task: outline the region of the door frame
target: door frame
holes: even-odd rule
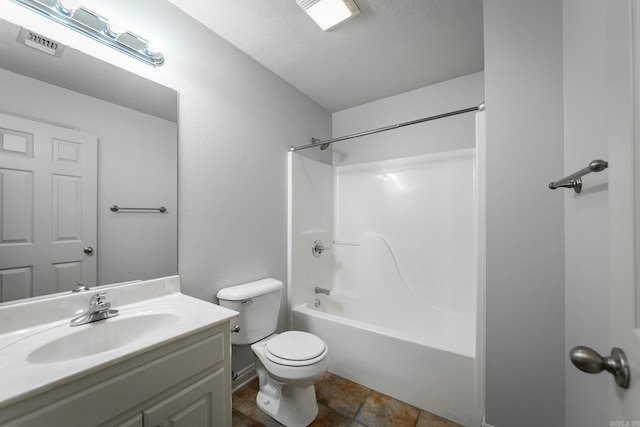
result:
[[[610,381],[610,418],[612,425],[640,425],[640,408],[637,404],[640,393],[640,338],[634,332],[638,330],[640,301],[636,292],[638,285],[637,263],[638,259],[638,209],[640,198],[637,194],[640,163],[635,145],[640,139],[635,124],[638,118],[640,72],[640,46],[634,42],[634,32],[640,28],[640,0],[608,1],[607,8],[607,83],[609,94],[606,117],[608,130],[607,134],[609,153],[609,207],[610,241],[609,275],[610,303],[609,307],[611,347],[619,347],[625,351],[630,362],[631,380],[629,389],[623,390]]]

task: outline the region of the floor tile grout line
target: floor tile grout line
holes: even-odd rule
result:
[[[371,396],[372,390],[373,389],[368,388],[367,387],[368,391],[366,395],[360,404],[360,405],[354,415],[351,419],[351,423],[356,422],[357,415],[359,414],[368,398]],[[364,427],[369,427],[365,425]]]

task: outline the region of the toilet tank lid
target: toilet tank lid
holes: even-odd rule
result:
[[[260,280],[233,286],[220,289],[216,295],[218,299],[223,300],[232,301],[245,300],[282,289],[284,286],[283,282],[272,278],[266,278]]]

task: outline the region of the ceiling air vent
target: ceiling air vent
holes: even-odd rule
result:
[[[59,57],[64,49],[64,46],[55,41],[23,28],[20,32],[17,41],[20,43],[35,49],[53,56]]]

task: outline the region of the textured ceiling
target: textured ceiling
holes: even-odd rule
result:
[[[296,4],[295,0],[169,0],[174,4],[294,86],[331,112],[337,111],[467,74],[484,70],[482,0],[355,0],[362,13],[351,20],[327,32],[322,31]]]

